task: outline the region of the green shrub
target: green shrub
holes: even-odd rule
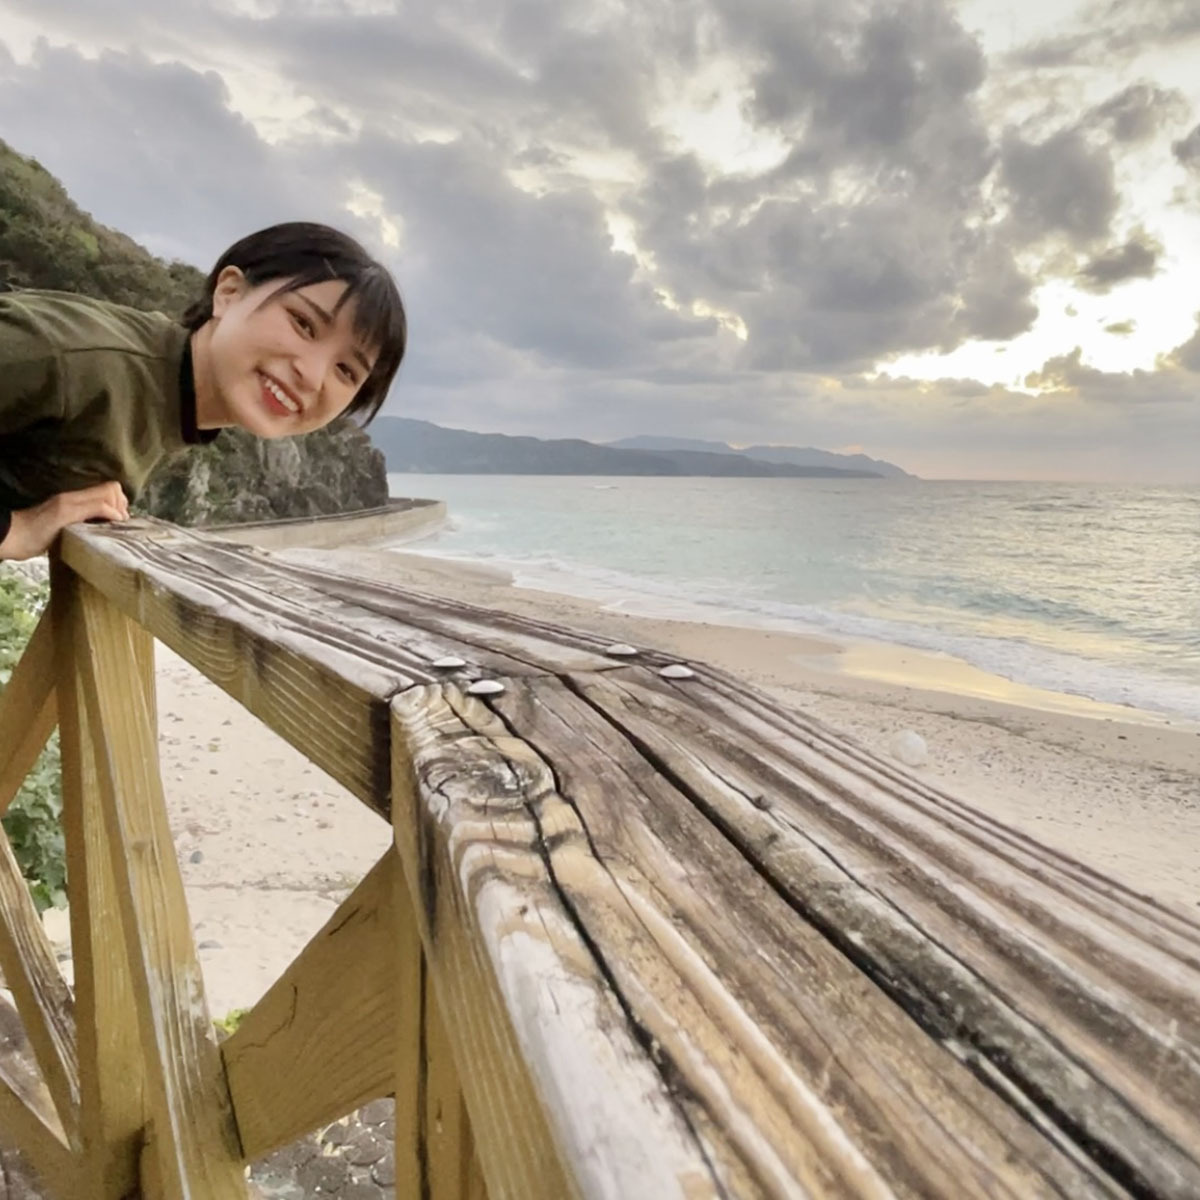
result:
[[[59,745],[56,731],[4,817],[3,824],[38,911],[66,904],[66,870],[65,847],[61,823],[62,798]],[[6,685],[48,599],[48,585],[31,580],[13,571],[0,571],[0,690]]]
[[[234,1033],[250,1010],[245,1008],[237,1008],[232,1010],[223,1017],[214,1019],[213,1023],[217,1030],[218,1040],[223,1040]]]

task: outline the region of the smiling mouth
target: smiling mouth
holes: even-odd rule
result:
[[[299,415],[302,411],[302,407],[297,399],[273,378],[262,372],[257,372],[264,394],[268,400],[274,402],[274,407],[289,415]]]

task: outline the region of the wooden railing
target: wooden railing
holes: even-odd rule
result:
[[[752,1197],[1200,1196],[1200,927],[1180,911],[1164,908],[1027,839],[726,675],[696,663],[690,676],[652,650],[630,655],[594,636],[421,595],[159,525],[69,530],[53,570],[51,606],[0,701],[0,802],[7,804],[57,720],[61,733],[75,989],[65,987],[7,845],[0,846],[0,964],[23,1019],[33,1060],[11,1051],[0,1064],[0,1133],[24,1151],[54,1196],[221,1198],[245,1195],[244,1164],[372,1099],[394,1094],[399,1198]],[[206,1004],[157,768],[152,638],[169,644],[394,826],[394,844],[241,1025],[218,1047]]]

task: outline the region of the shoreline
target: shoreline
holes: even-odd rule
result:
[[[543,564],[465,556],[437,548],[439,529],[375,547],[419,559],[436,571],[439,564],[464,575],[510,584],[518,593],[534,592],[648,620],[787,633],[805,640],[826,643],[840,673],[888,682],[919,682],[919,686],[1070,712],[1084,710],[1131,720],[1164,721],[1200,728],[1200,679],[1168,675],[1153,667],[1087,657],[1066,646],[985,632],[957,632],[891,615],[823,610],[804,604],[790,606],[796,613],[740,604],[735,596],[689,592],[687,583],[677,582],[678,592],[659,582],[591,574],[586,566],[575,573],[568,568],[543,569]]]
[[[543,597],[546,603],[603,614],[611,614],[649,623],[721,629],[727,635],[741,630],[754,635],[781,635],[793,640],[808,667],[829,671],[849,685],[851,681],[902,686],[918,690],[1081,716],[1191,729],[1200,734],[1200,721],[1184,714],[1095,699],[1078,693],[1053,690],[1000,675],[950,652],[835,631],[803,628],[800,624],[758,616],[748,611],[734,614],[740,619],[722,621],[723,612],[711,618],[696,604],[694,615],[683,615],[682,611],[656,611],[636,602],[624,608],[621,601],[518,582],[511,569],[476,559],[460,558],[419,549],[427,534],[388,545],[344,547],[347,551],[377,549],[405,560],[416,573],[428,572],[430,579],[512,589],[514,594]]]

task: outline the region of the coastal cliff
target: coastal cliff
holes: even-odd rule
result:
[[[302,437],[265,441],[238,430],[225,430],[212,445],[196,448],[164,464],[156,471],[137,506],[140,511],[183,525],[221,524],[330,515],[385,506],[389,498],[384,456],[352,421],[344,419],[320,431]]]

